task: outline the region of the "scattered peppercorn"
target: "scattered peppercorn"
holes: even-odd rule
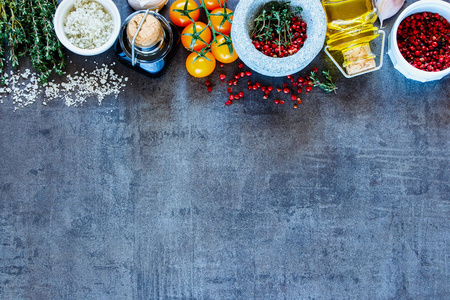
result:
[[[298,96],[302,93],[302,86],[306,86],[306,95],[311,91],[313,87],[318,86],[323,89],[323,83],[319,82],[316,76],[317,68],[313,67],[311,73],[303,77],[299,77],[298,80],[294,80],[294,75],[287,75],[286,78],[290,80],[292,87],[299,87],[296,89],[298,95],[292,94],[289,96],[289,100],[296,101],[293,108],[297,108],[302,102]],[[274,89],[272,85],[265,86],[258,82],[253,83],[248,79],[247,86],[249,91],[257,91],[259,88],[263,93],[262,99],[268,99],[272,90]],[[234,100],[238,100],[244,98],[244,91],[233,95],[233,88],[228,86],[227,90],[229,94],[228,99],[225,103],[227,106],[232,104]],[[238,80],[246,75],[251,76],[251,71],[243,71],[234,75],[232,79],[227,82],[229,86],[238,85]],[[277,92],[282,92],[286,94],[293,93],[289,87],[288,83],[283,83],[281,88],[276,88]],[[285,104],[285,100],[281,99],[275,99],[274,104]],[[206,84],[208,87],[208,91],[212,91],[212,87],[211,82],[207,79]],[[329,73],[324,71],[325,78],[332,83]],[[222,81],[226,78],[225,74],[220,74],[220,78]],[[333,83],[333,90],[336,91],[336,87]]]
[[[296,53],[302,48],[307,37],[306,31],[308,25],[302,20],[300,14],[303,8],[299,7],[292,8],[289,2],[285,2],[269,1],[263,8],[260,13],[256,16],[254,26],[250,35],[254,46],[257,50],[270,57],[284,57],[292,55]]]

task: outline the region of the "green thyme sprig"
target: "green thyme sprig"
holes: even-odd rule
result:
[[[34,68],[40,72],[40,78],[41,82],[46,82],[49,75],[53,72],[61,75],[65,66],[64,54],[62,50],[62,46],[56,36],[53,26],[52,19],[56,9],[56,3],[52,0],[27,0],[28,3],[26,11],[29,21],[28,25],[34,29],[29,32],[28,40],[30,57]]]
[[[292,8],[289,2],[282,2],[272,1],[265,4],[260,12],[254,20],[254,25],[251,31],[250,36],[254,39],[261,41],[267,41],[272,40],[274,36],[277,40],[275,42],[277,46],[288,46],[292,43],[293,33],[289,30],[294,16],[300,16],[302,9],[301,7]]]
[[[328,71],[322,71],[322,73],[326,80],[326,82],[322,82],[318,79],[316,75],[317,75],[316,72],[312,71],[311,73],[310,71],[310,78],[313,82],[313,84],[315,87],[317,86],[323,90],[328,93],[332,92],[336,93],[337,87],[333,82],[331,76]]]
[[[21,21],[23,17],[20,12],[18,8],[20,4],[15,0],[8,0],[4,3],[4,7],[2,10],[5,15],[3,16],[4,20],[6,15],[5,30],[6,38],[8,43],[10,60],[13,67],[18,67],[19,63],[20,50],[26,42],[25,30],[22,26]]]
[[[7,42],[12,67],[17,68],[19,64],[19,57],[27,53],[29,54],[33,66],[40,74],[40,79],[42,83],[46,82],[50,74],[54,72],[58,74],[62,74],[65,64],[63,48],[56,36],[52,21],[56,8],[57,4],[55,0],[0,0],[0,73],[4,72],[6,58],[6,54],[3,47],[3,42]],[[4,82],[4,75],[2,79]]]
[[[0,0],[0,84],[4,84],[5,80],[5,76],[3,75],[5,66],[5,50],[3,41],[6,39],[6,26],[7,22],[6,5],[5,0]]]

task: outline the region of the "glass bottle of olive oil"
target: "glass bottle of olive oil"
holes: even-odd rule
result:
[[[369,42],[379,36],[378,28],[372,25],[377,18],[377,10],[372,0],[322,0],[327,19],[327,44],[330,50],[341,51],[344,57],[344,61],[343,65],[346,69],[348,75],[353,75],[376,67],[375,55],[371,52]]]

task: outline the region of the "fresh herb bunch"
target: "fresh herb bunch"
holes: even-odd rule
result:
[[[4,72],[6,57],[6,53],[3,47],[5,41],[9,51],[9,57],[12,67],[17,68],[19,64],[19,57],[27,53],[29,54],[33,66],[40,74],[40,79],[42,83],[46,82],[50,74],[54,72],[61,75],[65,66],[63,48],[56,36],[53,25],[52,20],[57,5],[55,0],[0,0],[0,75]],[[2,81],[5,79],[1,75]]]
[[[4,44],[3,42],[6,37],[6,27],[7,23],[5,21],[7,15],[5,9],[6,9],[5,0],[0,0],[0,84],[4,84],[4,76],[3,76],[5,60],[4,54],[5,54]]]
[[[278,47],[282,45],[286,47],[290,45],[294,37],[293,33],[289,30],[294,16],[299,18],[302,11],[301,7],[292,8],[289,2],[283,2],[271,1],[264,5],[261,11],[255,19],[253,28],[250,36],[254,39],[266,42],[273,39],[273,33],[277,38]]]
[[[326,82],[321,82],[318,78],[316,72],[312,71],[310,74],[310,78],[313,82],[313,86],[317,86],[323,90],[328,93],[332,92],[336,93],[337,87],[333,82],[331,76],[328,71],[322,71],[322,73],[326,80]]]

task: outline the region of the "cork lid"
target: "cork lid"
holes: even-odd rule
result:
[[[137,36],[136,35],[135,45],[139,47],[144,48],[150,47],[156,44],[163,39],[163,30],[160,21],[152,15],[148,14],[146,18]],[[144,13],[136,15],[131,19],[127,25],[127,35],[130,42],[132,41],[135,34],[144,15]]]
[[[353,75],[372,69],[376,67],[376,63],[374,59],[375,55],[371,51],[369,44],[360,45],[350,48],[342,53],[345,59],[344,63],[344,67],[345,67],[348,75]]]

